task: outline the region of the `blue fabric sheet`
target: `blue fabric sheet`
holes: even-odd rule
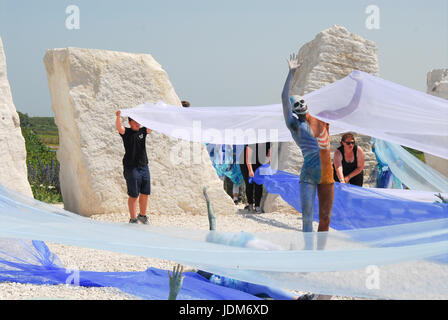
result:
[[[207,143],[206,145],[212,164],[220,178],[227,177],[231,180],[233,184],[238,186],[242,184],[243,178],[239,164],[239,158],[245,146],[239,145],[221,145],[211,144]]]
[[[145,271],[137,272],[102,272],[69,270],[63,267],[59,260],[42,241],[8,240],[10,250],[4,245],[0,247],[0,282],[4,281],[42,285],[73,284],[86,287],[115,287],[126,293],[145,299],[158,300],[167,300],[169,292],[169,280],[167,271],[155,268],[149,268]],[[178,300],[256,300],[261,299],[253,295],[239,290],[211,283],[209,280],[194,272],[186,272],[182,287],[177,297]]]
[[[376,165],[377,173],[377,179],[376,188],[385,188],[404,189],[404,187],[400,180],[394,175],[386,162],[386,160],[381,157],[382,152],[375,147],[375,143],[376,139],[372,138],[372,151],[374,152],[377,162],[377,167]]]
[[[331,217],[331,227],[337,230],[343,230],[367,228],[385,226],[430,220],[448,218],[448,204],[436,203],[431,203],[416,201],[410,201],[390,195],[386,195],[378,192],[373,189],[335,182],[334,187],[334,200]],[[300,197],[300,176],[279,170],[274,172],[270,169],[269,165],[264,165],[255,171],[254,181],[258,184],[263,184],[268,192],[274,194],[278,194],[289,204],[299,212],[302,212]],[[314,209],[314,220],[319,221],[318,206],[318,198],[316,197]]]
[[[372,146],[379,164],[383,166],[386,171],[390,171],[394,177],[385,177],[381,182],[388,187],[396,185],[400,188],[401,182],[408,188],[412,190],[428,191],[448,192],[448,178],[424,163],[401,146],[396,144],[379,139],[372,138]]]

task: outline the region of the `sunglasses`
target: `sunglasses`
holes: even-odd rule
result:
[[[353,146],[355,142],[353,141],[344,141],[344,143],[348,145],[352,145],[353,143]]]

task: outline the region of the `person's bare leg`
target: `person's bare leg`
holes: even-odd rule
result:
[[[334,195],[334,184],[320,184],[317,188],[318,193],[319,205],[319,223],[318,232],[325,232],[317,235],[317,250],[324,250],[326,245],[327,239],[329,228],[331,219],[331,211],[333,203]],[[331,300],[332,295],[319,294],[312,300]]]
[[[319,208],[319,224],[318,231],[328,231],[329,229],[331,217],[331,211],[333,203],[334,195],[334,184],[319,184],[317,190],[318,188]]]
[[[137,214],[137,208],[138,198],[133,197],[129,197],[128,200],[128,206],[130,214],[130,218],[132,219],[135,219]]]
[[[145,217],[147,208],[148,202],[148,195],[144,194],[140,194],[139,197],[139,204],[140,214]]]
[[[305,247],[306,250],[314,250],[314,243],[313,224],[314,206],[317,186],[314,184],[302,182],[300,184],[300,197],[302,208],[302,227],[304,239]]]
[[[322,184],[318,186],[319,210],[319,223],[318,232],[328,232],[329,230],[331,218],[331,211],[333,203],[334,195],[334,184]],[[327,240],[327,234],[323,235],[318,235],[317,248],[319,250],[324,250]]]

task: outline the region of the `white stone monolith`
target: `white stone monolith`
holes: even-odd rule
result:
[[[59,132],[60,146],[57,154],[60,165],[60,182],[65,209],[84,215],[124,212],[128,212],[126,187],[122,162],[124,151],[122,140],[115,127],[115,110],[134,107],[145,102],[155,103],[160,100],[172,105],[181,105],[167,74],[156,60],[150,54],[138,54],[91,49],[65,48],[48,50],[44,58],[55,119]],[[208,186],[208,193],[217,214],[235,213],[235,207],[231,198],[225,192],[222,184],[210,162],[193,163],[193,155],[187,160],[180,163],[175,163],[179,158],[172,155],[186,149],[181,146],[185,146],[193,152],[198,149],[204,159],[209,159],[204,144],[194,144],[172,138],[154,131],[147,138],[147,150],[151,179],[151,194],[149,198],[149,214],[175,214],[179,213],[200,214],[207,215],[207,209],[202,190],[204,185]],[[127,120],[123,118],[123,125],[128,125]]]
[[[332,83],[348,75],[355,70],[363,71],[375,75],[379,73],[377,50],[375,43],[350,32],[344,27],[335,25],[317,34],[315,38],[301,47],[299,51],[299,60],[304,61],[297,73],[291,90],[291,94],[303,95]],[[303,163],[302,153],[294,142],[280,143],[279,150],[279,169],[300,175],[300,170]],[[371,174],[377,162],[370,146],[370,137],[355,134],[356,143],[361,146],[365,154],[364,186],[372,186],[376,183],[371,178]],[[263,208],[265,212],[287,212],[296,213],[297,211],[286,203],[277,195],[265,194],[263,198]],[[340,145],[341,135],[336,135],[331,137],[332,160],[333,153]]]
[[[448,69],[446,68],[444,69],[438,69],[432,70],[427,73],[427,93],[436,96],[446,99],[448,99]],[[448,177],[448,160],[433,155],[425,152],[425,161],[428,165],[436,170],[442,174],[446,177]]]
[[[7,76],[7,71],[6,58],[4,53],[2,41],[0,37],[0,144],[1,148],[0,157],[0,184],[31,197],[33,197],[32,191],[27,176],[25,140],[22,135],[19,116],[14,105],[9,82]]]

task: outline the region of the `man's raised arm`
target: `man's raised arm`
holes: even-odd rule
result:
[[[292,84],[296,70],[302,65],[298,61],[298,55],[294,54],[291,54],[289,59],[287,59],[288,64],[289,68],[289,72],[285,82],[284,87],[282,93],[282,98],[283,112],[286,124],[289,129],[293,128],[293,123],[295,123],[292,113],[291,107],[289,99],[289,94]]]
[[[121,111],[119,110],[117,111],[116,112],[116,127],[119,133],[122,135],[125,133],[125,129],[123,125],[122,126],[121,115]]]

